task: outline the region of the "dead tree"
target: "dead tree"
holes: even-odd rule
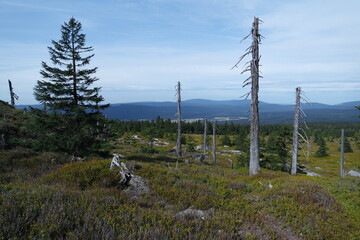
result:
[[[299,123],[300,105],[300,98],[301,88],[299,87],[297,88],[296,89],[296,97],[295,112],[294,121],[293,128],[294,126],[293,135],[293,144],[292,159],[292,163],[291,174],[294,175],[296,174],[297,168],[298,149],[298,133]]]
[[[120,161],[121,157],[122,158],[124,157],[120,154],[113,154],[114,157],[113,158],[110,165],[110,169],[112,169],[116,166],[120,168],[119,174],[120,172],[121,178],[120,183],[125,185],[129,185],[128,184],[133,176],[134,176],[123,161]]]
[[[341,151],[340,166],[340,175],[341,177],[345,177],[344,161],[344,129],[341,129]]]
[[[294,116],[293,133],[293,140],[292,157],[292,161],[291,174],[296,176],[297,170],[298,151],[299,147],[299,141],[298,137],[300,136],[305,143],[307,143],[308,150],[306,156],[307,160],[308,159],[310,151],[310,143],[304,128],[298,126],[301,118],[306,128],[308,128],[305,120],[306,116],[304,112],[301,108],[301,101],[303,98],[306,102],[307,100],[303,97],[302,92],[300,87],[297,87],[296,90],[295,112]],[[303,131],[302,132],[301,134],[299,130]]]
[[[13,90],[12,83],[9,79],[8,81],[9,85],[10,96],[11,100],[11,106],[14,107],[15,107],[15,98],[17,101],[19,97],[17,97],[19,96],[15,94]]]
[[[252,28],[251,33],[244,38],[243,40],[247,39],[252,34],[252,44],[240,58],[233,68],[238,67],[238,64],[248,55],[252,54],[252,59],[246,63],[244,69],[241,73],[242,74],[248,71],[251,71],[251,76],[246,79],[243,83],[243,87],[251,84],[251,91],[244,95],[247,98],[251,93],[251,113],[250,142],[250,155],[249,174],[252,175],[256,174],[260,171],[259,156],[259,118],[258,105],[259,77],[261,77],[259,74],[259,63],[260,59],[259,52],[259,45],[261,42],[262,36],[259,32],[259,25],[260,19],[254,16],[254,20]]]
[[[206,158],[207,148],[207,121],[208,120],[204,119],[204,130],[203,145],[203,156],[205,157],[201,158],[203,162]]]
[[[213,125],[213,143],[212,147],[213,161],[215,163],[217,162],[216,155],[216,122],[214,122]]]
[[[182,151],[181,150],[181,87],[180,82],[178,82],[177,87],[177,98],[178,96],[177,105],[177,115],[178,129],[177,133],[178,133],[177,137],[176,148],[177,158],[179,159],[181,156]]]

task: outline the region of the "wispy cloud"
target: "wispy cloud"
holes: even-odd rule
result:
[[[74,10],[70,10],[65,8],[59,7],[49,7],[45,5],[48,5],[43,3],[45,2],[39,2],[25,3],[22,1],[0,1],[0,4],[21,8],[28,9],[46,11],[65,12],[75,12]],[[24,1],[27,2],[29,1]]]

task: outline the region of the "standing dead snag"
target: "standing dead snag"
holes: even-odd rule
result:
[[[207,121],[208,120],[204,119],[204,129],[203,144],[203,157],[200,158],[200,161],[204,161],[206,159],[207,145]]]
[[[344,160],[344,129],[341,129],[341,150],[340,165],[340,177],[345,177]]]
[[[17,101],[19,97],[13,92],[12,82],[9,80],[8,81],[10,94],[11,100],[11,106],[14,107],[15,105],[15,98]]]
[[[299,141],[298,137],[300,136],[303,140],[303,141],[307,143],[308,151],[306,156],[308,160],[310,149],[310,143],[308,139],[307,135],[304,129],[299,127],[299,122],[301,117],[302,118],[306,128],[307,128],[307,126],[305,120],[306,116],[304,112],[302,111],[301,106],[302,92],[300,87],[297,87],[296,90],[295,112],[294,117],[294,121],[293,128],[294,126],[293,133],[293,138],[292,159],[291,175],[296,175],[297,171],[298,150]],[[304,135],[304,136],[298,131],[301,130]]]
[[[298,127],[299,123],[300,105],[300,98],[301,88],[299,87],[297,88],[296,89],[296,99],[295,110],[294,123],[293,128],[294,126],[293,135],[293,142],[292,159],[292,163],[291,174],[294,175],[296,174],[297,167],[298,149]]]
[[[213,161],[215,164],[217,160],[216,159],[216,122],[214,122],[213,125],[213,144],[212,149],[213,157]]]
[[[251,71],[251,76],[246,79],[243,83],[243,87],[251,84],[251,90],[249,93],[245,94],[246,98],[251,94],[251,113],[250,144],[250,155],[249,174],[252,175],[256,174],[260,171],[259,156],[259,123],[258,102],[259,80],[259,63],[260,59],[259,52],[259,45],[261,42],[262,36],[259,32],[259,26],[260,18],[254,17],[253,27],[250,34],[246,36],[243,40],[247,39],[252,34],[252,44],[240,58],[233,68],[238,67],[238,65],[247,55],[251,54],[253,59],[246,63],[244,69],[241,73],[242,75],[244,72]]]
[[[177,158],[179,159],[181,156],[181,92],[181,87],[180,82],[178,82],[177,87],[177,95],[178,99],[177,104],[177,114],[178,130],[178,134],[177,138],[176,147]]]

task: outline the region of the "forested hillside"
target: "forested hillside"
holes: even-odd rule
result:
[[[249,120],[249,110],[250,102],[246,100],[220,101],[197,99],[187,100],[182,102],[183,110],[183,118],[190,120],[200,118],[204,118],[222,121],[230,121],[238,123],[248,124]],[[155,120],[159,116],[164,119],[176,119],[176,102],[136,102],[132,103],[113,104],[102,113],[109,118],[126,121],[137,120]],[[316,103],[304,104],[303,107],[306,112],[308,122],[360,122],[360,118],[357,117],[357,111],[354,106],[360,105],[360,102],[350,102],[342,104],[330,105]],[[289,104],[273,104],[264,102],[260,102],[260,120],[262,124],[274,124],[291,123],[293,119],[294,106]],[[16,108],[22,109],[30,107],[25,105],[21,105]],[[31,107],[42,108],[38,104]]]
[[[119,168],[109,169],[112,156],[88,156],[83,160],[62,152],[47,152],[36,149],[36,136],[28,126],[32,121],[32,115],[1,103],[0,129],[5,134],[0,157],[1,174],[0,181],[0,239],[208,239],[357,239],[360,233],[359,196],[360,179],[352,176],[339,178],[339,131],[344,127],[352,152],[346,153],[346,172],[353,170],[359,171],[359,138],[360,126],[356,123],[346,123],[310,124],[308,133],[311,138],[311,152],[308,160],[301,152],[299,166],[303,171],[322,175],[317,177],[300,174],[296,176],[288,175],[292,128],[288,125],[262,125],[260,129],[261,157],[261,174],[249,177],[246,156],[248,152],[248,125],[224,124],[217,125],[217,163],[213,162],[210,149],[211,136],[205,160],[200,162],[199,157],[203,151],[203,122],[183,123],[183,136],[184,156],[179,160],[172,149],[175,145],[176,124],[168,120],[122,122],[113,120],[108,123],[111,127],[109,152],[123,154],[121,161],[132,167],[134,174],[141,177],[148,188],[145,192],[120,183]],[[317,157],[319,139],[325,139],[327,157]],[[212,126],[209,122],[209,133]]]

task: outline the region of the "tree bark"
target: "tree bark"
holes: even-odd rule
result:
[[[8,79],[9,87],[10,94],[11,100],[11,106],[14,107],[15,105],[15,99],[13,90],[11,81],[9,80]]]
[[[340,175],[341,177],[345,177],[344,164],[344,129],[341,129],[341,152],[340,167]]]
[[[255,17],[253,22],[252,37],[253,41],[252,46],[252,60],[250,64],[251,76],[252,81],[251,85],[251,127],[250,132],[251,130],[250,137],[250,155],[249,174],[252,175],[256,174],[260,171],[259,158],[259,123],[258,102],[259,80],[259,41],[260,37],[258,29],[259,22],[259,18]]]
[[[293,140],[292,159],[292,164],[291,173],[292,175],[296,175],[297,171],[297,167],[298,149],[298,137],[299,131],[298,133],[299,128],[299,124],[300,106],[300,100],[301,88],[299,87],[297,88],[296,89],[296,98],[295,111],[293,128]]]
[[[213,162],[215,163],[217,162],[216,155],[216,122],[214,122],[213,125],[213,144],[212,148],[213,158]]]
[[[207,121],[205,118],[204,123],[204,137],[203,142],[204,140],[203,145],[203,151],[204,159],[205,161],[207,149]]]
[[[178,82],[177,89],[177,94],[178,98],[177,105],[177,111],[178,131],[177,131],[178,133],[176,146],[177,158],[180,158],[182,153],[181,150],[181,87],[180,82]]]

